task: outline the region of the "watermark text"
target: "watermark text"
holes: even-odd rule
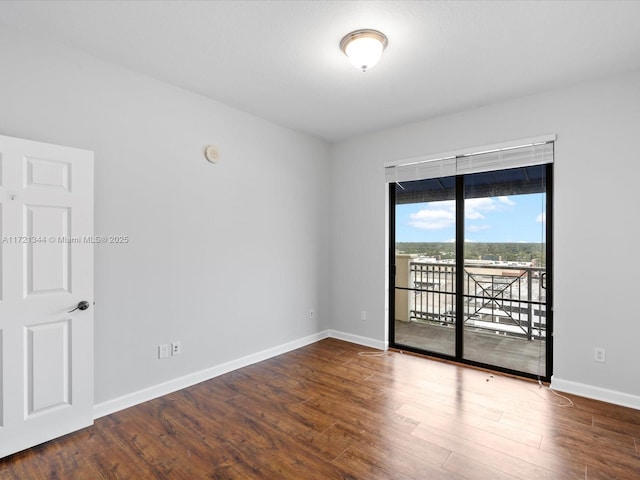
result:
[[[76,236],[54,235],[26,235],[24,236],[2,236],[2,244],[125,244],[129,243],[129,235],[90,235]]]

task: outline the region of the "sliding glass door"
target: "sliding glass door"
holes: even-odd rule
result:
[[[544,282],[546,278],[546,165],[474,174],[464,177],[464,228],[466,240],[464,246],[462,307],[463,315],[463,359],[546,378],[546,294]]]
[[[419,350],[451,356],[456,354],[456,221],[456,177],[434,179],[399,183],[393,186],[396,248],[394,253],[396,269],[395,282],[395,311],[393,327],[395,333],[394,342]]]
[[[549,379],[551,374],[551,288],[551,250],[549,225],[551,213],[551,162],[492,170],[474,167],[467,158],[455,158],[457,175],[390,182],[391,289],[390,304],[390,342],[393,347],[437,356],[535,378]],[[508,152],[511,156],[521,152]]]

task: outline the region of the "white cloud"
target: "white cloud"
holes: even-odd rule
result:
[[[445,201],[430,204],[428,208],[423,209],[415,213],[410,214],[410,220],[409,225],[419,229],[430,230],[439,230],[453,227],[455,224],[455,201]]]
[[[515,206],[515,202],[508,197],[504,196],[500,197],[490,198],[486,197],[469,199],[465,201],[465,218],[469,220],[477,220],[484,219],[486,214],[498,211],[503,211],[510,207]]]
[[[426,230],[440,230],[454,227],[456,215],[455,208],[455,201],[444,201],[428,204],[428,207],[410,215],[409,225],[415,228]],[[488,198],[487,197],[468,199],[465,202],[465,218],[468,220],[482,220],[486,218],[486,214],[493,212],[506,210],[517,204],[507,196],[502,197]],[[474,232],[491,229],[491,225],[467,225],[468,230]]]
[[[539,223],[545,223],[546,225],[546,213],[540,213],[536,218],[536,222]]]
[[[501,203],[508,206],[514,206],[517,204],[507,196],[499,196],[501,197],[497,197],[499,203]]]

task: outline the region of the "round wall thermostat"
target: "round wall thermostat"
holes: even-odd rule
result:
[[[212,163],[216,163],[220,160],[221,156],[219,151],[217,147],[212,145],[208,145],[205,149],[205,157],[208,161]]]

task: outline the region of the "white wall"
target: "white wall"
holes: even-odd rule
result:
[[[188,375],[314,335],[326,329],[328,310],[328,206],[325,199],[329,180],[329,149],[326,143],[264,121],[205,98],[5,28],[0,28],[0,134],[94,150],[95,154],[95,233],[129,235],[129,245],[100,245],[95,247],[95,401],[100,404]],[[157,344],[181,340],[182,355],[158,361]],[[219,145],[223,162],[213,166],[205,161],[202,151],[206,144]]]
[[[640,408],[640,364],[637,345],[640,338],[640,315],[637,304],[640,268],[636,233],[640,227],[638,208],[640,150],[637,143],[640,130],[640,74],[636,73],[504,103],[496,104],[356,138],[334,145],[332,177],[333,185],[331,260],[331,328],[380,341],[385,341],[385,194],[383,165],[386,161],[492,144],[550,133],[557,133],[554,187],[555,368],[552,385],[557,388]],[[595,346],[606,347],[607,363],[601,364],[593,361]],[[360,321],[360,310],[368,310],[368,321]]]

